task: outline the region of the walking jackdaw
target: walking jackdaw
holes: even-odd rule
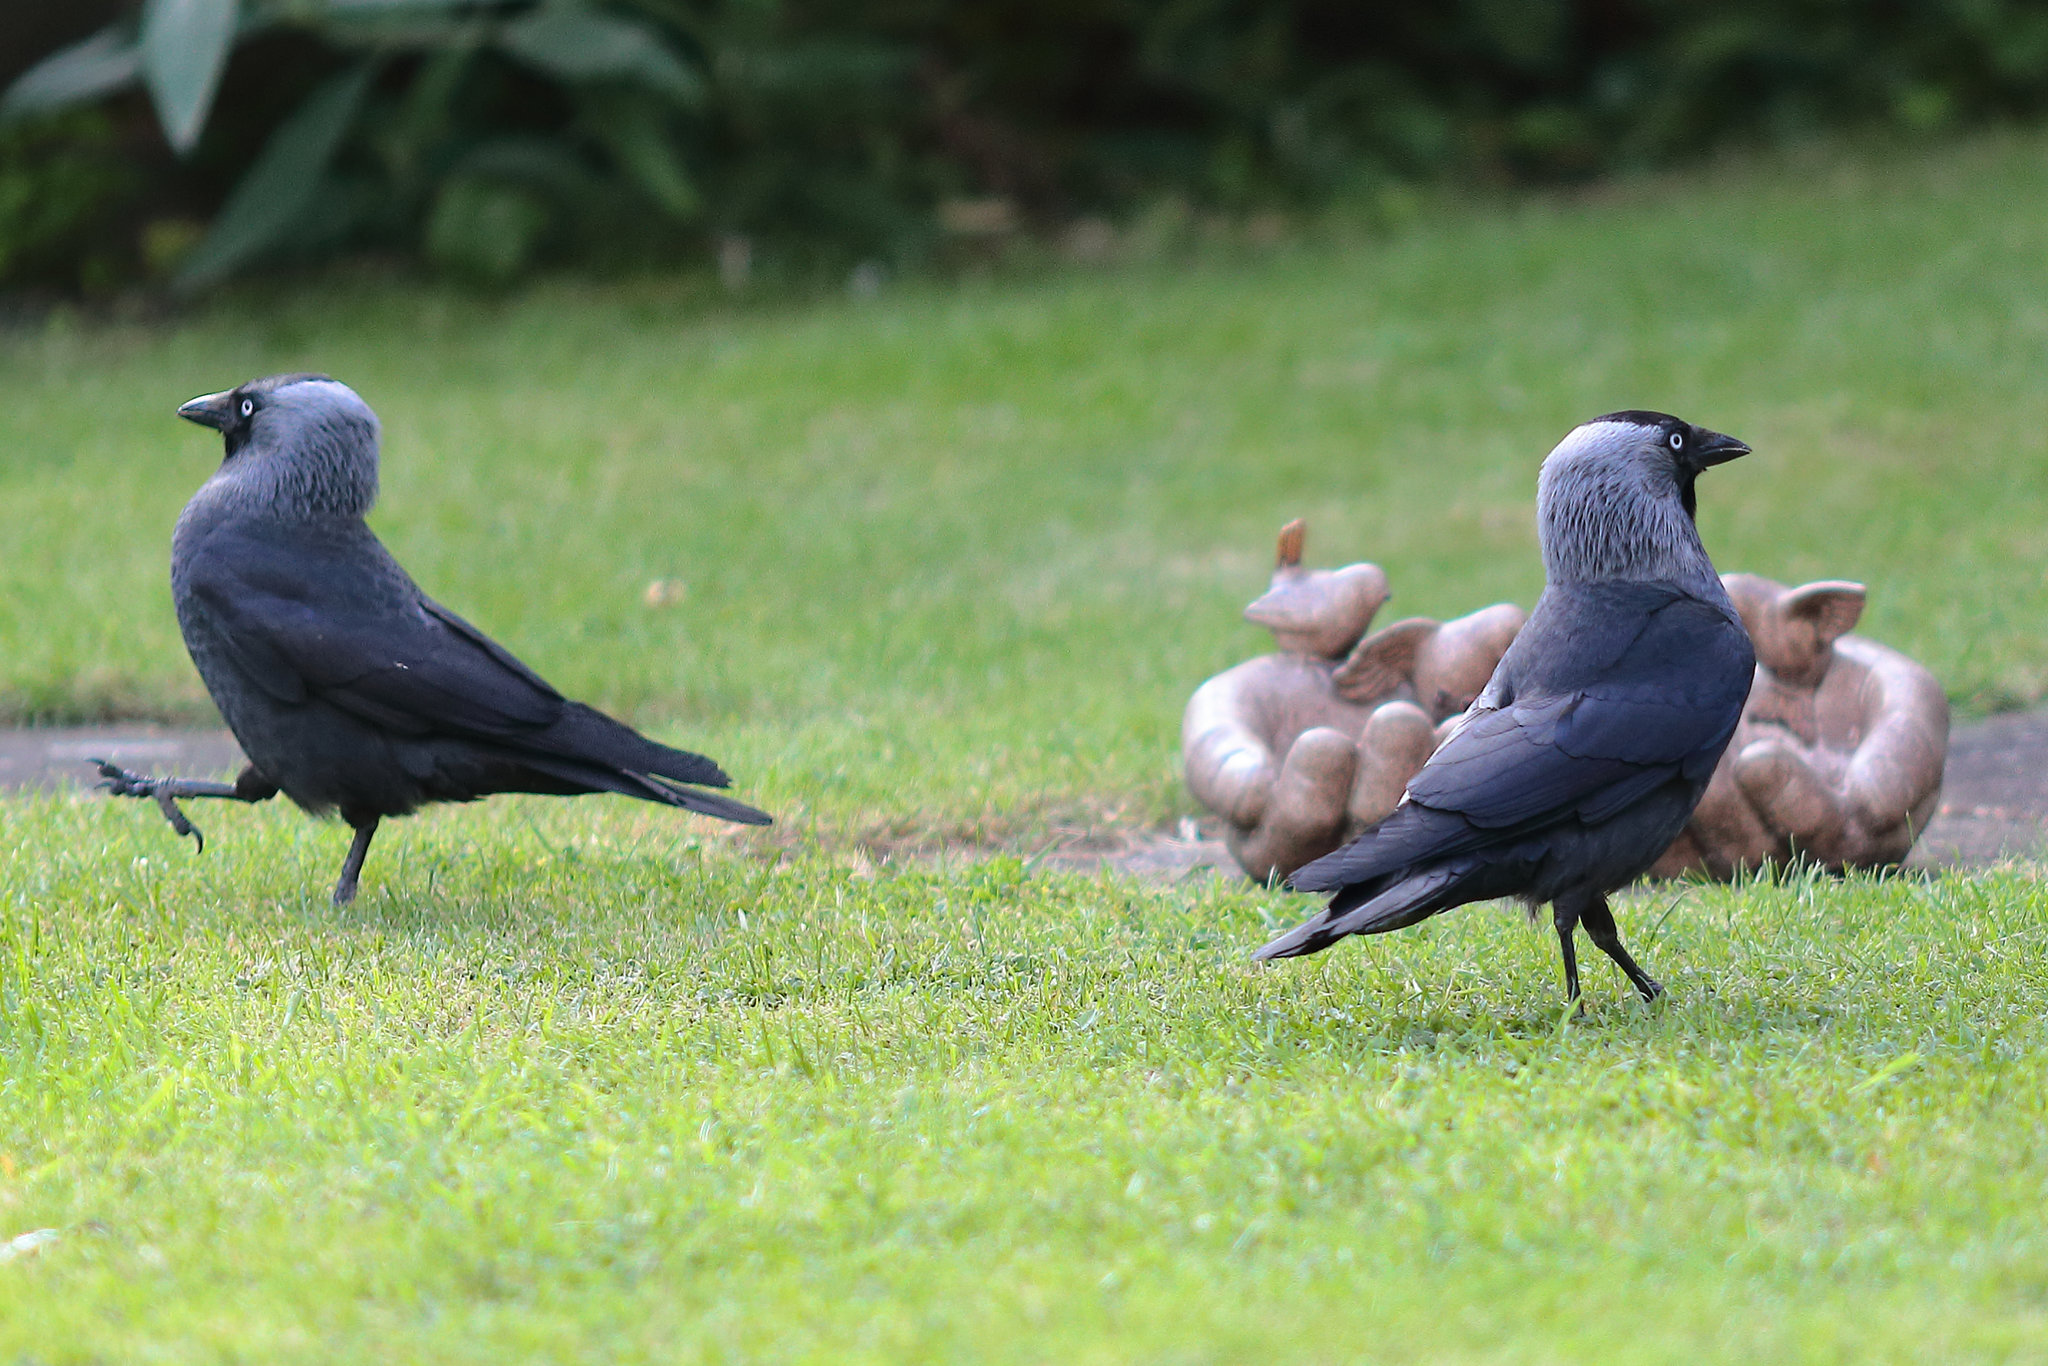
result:
[[[320,374],[267,377],[181,405],[179,416],[223,432],[225,460],[184,509],[172,539],[172,588],[181,631],[199,673],[250,762],[232,784],[143,777],[98,760],[105,786],[118,795],[155,799],[177,833],[204,840],[174,804],[178,798],[216,797],[256,803],[282,792],[311,814],[338,812],[355,833],[332,900],[350,901],[378,822],[428,804],[510,792],[568,795],[609,791],[749,824],[768,824],[770,816],[736,801],[685,785],[728,787],[730,779],[712,759],[660,745],[586,705],[567,700],[502,647],[424,594],[364,523],[378,491],[379,420],[353,390]]]
[[[1695,524],[1695,480],[1703,469],[1748,453],[1746,444],[1662,413],[1625,410],[1575,428],[1546,458],[1538,480],[1538,530],[1547,583],[1534,611],[1477,699],[1411,782],[1399,807],[1352,843],[1297,870],[1287,881],[1295,890],[1333,893],[1326,910],[1257,951],[1259,960],[1316,953],[1345,936],[1393,931],[1467,902],[1508,897],[1552,905],[1570,999],[1580,997],[1573,931],[1580,924],[1648,1000],[1663,990],[1624,949],[1606,898],[1647,870],[1686,825],[1736,727],[1753,679],[1752,644],[1701,543]]]

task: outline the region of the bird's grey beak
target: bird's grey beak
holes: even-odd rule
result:
[[[218,430],[225,430],[233,418],[233,391],[223,392],[197,397],[181,405],[176,411],[179,416],[195,423]]]
[[[1693,444],[1691,455],[1693,464],[1701,469],[1726,462],[1750,453],[1752,448],[1740,440],[1720,433],[1699,429],[1697,438]]]

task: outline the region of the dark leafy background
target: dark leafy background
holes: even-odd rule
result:
[[[542,5],[451,0],[242,0],[240,33],[192,147],[173,153],[164,116],[138,86],[14,111],[0,126],[0,287],[96,291],[156,280],[198,289],[238,271],[370,250],[493,282],[554,262],[592,267],[705,257],[744,237],[748,260],[919,265],[966,239],[1054,234],[1088,216],[1130,217],[1162,203],[1240,215],[1351,198],[1370,206],[1391,187],[1455,179],[1502,183],[1569,180],[1682,161],[1716,148],[1875,128],[1919,135],[1961,125],[2034,119],[2048,106],[2048,7],[2016,0],[1769,0],[1703,5],[1666,0],[1453,0],[1427,5],[1200,0],[611,0]],[[133,38],[150,5],[23,6],[0,20],[0,80],[110,25]],[[610,65],[586,40],[611,34]]]

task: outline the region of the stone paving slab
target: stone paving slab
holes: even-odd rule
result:
[[[1982,867],[2009,858],[2040,858],[2048,853],[2048,709],[1996,716],[1958,726],[1952,732],[1939,812],[1908,860],[1908,867]]]
[[[2048,708],[1962,724],[1953,731],[1940,811],[1906,864],[1911,868],[1984,867],[2012,858],[2048,859]],[[80,789],[97,779],[89,759],[103,757],[137,771],[228,779],[246,762],[227,730],[187,730],[137,725],[87,728],[0,730],[0,789]],[[1086,870],[1110,864],[1151,881],[1169,881],[1210,872],[1237,877],[1237,869],[1221,842],[1190,820],[1175,835],[1114,833],[1104,838],[1083,838],[1046,850],[1033,861],[1044,867]]]
[[[231,734],[225,730],[188,730],[138,725],[102,727],[0,730],[0,789],[57,789],[85,787],[98,780],[91,759],[103,758],[139,772],[207,778],[230,777],[246,762]]]

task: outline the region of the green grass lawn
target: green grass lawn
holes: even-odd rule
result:
[[[251,298],[174,327],[53,329],[0,344],[0,712],[49,719],[129,712],[212,715],[175,635],[164,568],[172,519],[219,458],[218,439],[171,416],[182,399],[275,370],[322,369],[354,384],[384,418],[388,477],[376,525],[424,584],[568,689],[726,758],[751,792],[839,827],[1009,833],[1042,814],[1107,809],[1157,820],[1181,802],[1169,755],[1191,684],[1269,643],[1237,614],[1264,584],[1279,523],[1306,514],[1315,561],[1378,560],[1397,594],[1389,613],[1448,616],[1540,588],[1531,503],[1539,459],[1577,420],[1620,407],[1661,407],[1750,440],[1758,454],[1703,480],[1701,523],[1720,564],[1783,578],[1858,577],[1873,587],[1867,631],[1927,661],[1967,708],[2036,699],[2048,688],[2048,383],[2048,140],[2015,138],[1890,159],[1773,165],[1561,199],[1428,213],[1391,241],[1309,244],[1263,256],[948,289],[909,287],[874,301],[729,310],[687,284],[553,285],[499,304],[385,284]],[[657,577],[685,582],[682,603],[650,611],[641,593]]]
[[[1672,986],[1668,1005],[1646,1010],[1605,962],[1588,963],[1589,1018],[1565,1022],[1551,934],[1480,908],[1279,970],[1253,970],[1244,953],[1296,906],[1213,880],[1158,890],[1111,878],[1031,877],[1017,860],[861,871],[817,853],[775,866],[681,838],[663,812],[528,801],[419,819],[351,910],[322,899],[339,840],[282,810],[245,814],[198,860],[129,807],[15,799],[0,918],[0,1221],[62,1237],[0,1270],[0,1361],[727,1360],[1247,1361],[1904,1360],[2037,1356],[2048,1339],[2048,1112],[2042,900],[2030,875],[1664,890],[1623,908],[1645,961]]]
[[[352,909],[325,904],[346,839],[287,810],[202,808],[203,858],[140,804],[0,797],[0,1238],[51,1227],[59,1238],[0,1264],[0,1362],[446,1360],[1538,1361],[2020,1358],[2048,1355],[2048,1033],[2041,1023],[2048,910],[2033,874],[1650,889],[1622,909],[1624,931],[1671,998],[1646,1010],[1593,954],[1587,1020],[1565,1021],[1553,936],[1483,907],[1272,971],[1244,959],[1302,900],[1200,877],[1173,887],[1043,872],[947,844],[1032,853],[1054,827],[1148,828],[1188,811],[1175,764],[1180,707],[1196,681],[1267,644],[1237,613],[1264,584],[1278,523],[1306,514],[1312,562],[1376,559],[1394,582],[1393,613],[1451,615],[1540,587],[1530,508],[1537,462],[1572,423],[1614,407],[1659,406],[1750,440],[1758,453],[1702,481],[1701,525],[1722,568],[1869,582],[1868,632],[1927,661],[1969,712],[2048,692],[2048,137],[2007,137],[1914,152],[1797,158],[1561,197],[1434,207],[1390,237],[1321,228],[1276,251],[892,290],[871,301],[725,303],[691,282],[553,283],[495,302],[372,279],[245,295],[173,324],[54,323],[0,341],[0,711],[14,718],[211,717],[176,635],[164,573],[171,520],[218,458],[217,439],[170,416],[182,399],[280,369],[324,369],[360,389],[387,426],[383,535],[424,584],[568,690],[717,756],[783,824],[759,838],[624,801],[503,800],[386,827]],[[642,601],[653,578],[687,585],[669,607]]]

